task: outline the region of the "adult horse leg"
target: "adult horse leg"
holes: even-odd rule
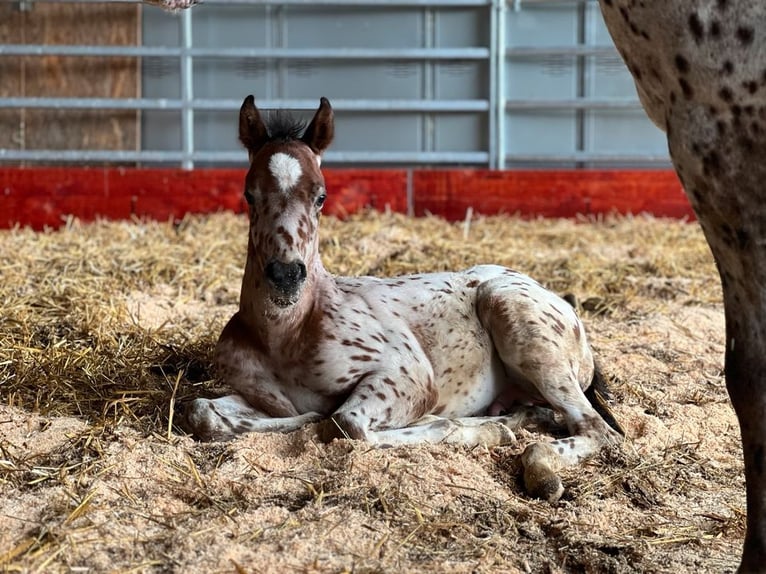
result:
[[[641,101],[651,119],[667,133],[672,160],[713,253],[721,277],[726,321],[726,346],[725,369],[727,388],[739,421],[742,436],[747,494],[747,529],[740,572],[766,572],[766,330],[766,164],[766,108],[763,97],[766,63],[766,4],[747,0],[677,0],[651,3],[622,0],[601,0],[602,12],[612,37],[634,78]]]
[[[726,381],[728,391],[739,420],[742,437],[745,470],[747,503],[747,528],[740,572],[766,572],[766,475],[764,450],[766,446],[766,359],[764,355],[766,338],[764,327],[766,319],[761,301],[760,309],[743,308],[742,304],[728,303],[726,312],[727,326]],[[725,301],[732,301],[739,289],[726,289]]]
[[[727,389],[739,421],[743,444],[747,498],[747,529],[740,572],[766,572],[766,205],[766,165],[762,162],[766,154],[766,137],[751,138],[734,125],[720,131],[721,116],[696,107],[678,111],[668,120],[669,144],[675,166],[694,207],[717,264],[722,284],[726,324],[725,374]],[[761,133],[766,133],[766,124],[761,124]]]

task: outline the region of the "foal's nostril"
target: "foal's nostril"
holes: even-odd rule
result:
[[[305,280],[307,275],[305,263],[304,265],[302,262],[297,262],[296,265],[297,265],[298,279],[301,282]]]
[[[306,278],[306,268],[304,263],[300,261],[294,261],[290,263],[283,263],[276,260],[271,260],[267,265],[265,270],[268,280],[279,289],[287,291],[292,290],[299,286]]]

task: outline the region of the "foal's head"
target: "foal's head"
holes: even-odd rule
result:
[[[248,150],[250,165],[245,184],[245,196],[249,206],[250,220],[248,256],[248,269],[243,290],[256,290],[255,297],[279,308],[287,308],[297,302],[306,283],[311,281],[311,274],[319,263],[317,225],[320,212],[326,197],[325,182],[320,170],[321,156],[333,139],[334,129],[333,112],[328,99],[322,98],[318,109],[308,125],[279,112],[264,121],[251,95],[245,99],[240,111],[239,138]]]

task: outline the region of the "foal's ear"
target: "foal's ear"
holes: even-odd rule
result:
[[[320,100],[320,105],[311,122],[302,137],[302,141],[308,145],[317,155],[321,155],[330,145],[334,136],[334,116],[332,108],[328,99],[323,97]]]
[[[255,104],[254,95],[248,95],[241,106],[239,120],[239,139],[248,151],[251,157],[265,144],[268,139],[268,131]]]

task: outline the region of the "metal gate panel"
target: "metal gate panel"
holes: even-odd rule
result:
[[[141,149],[33,150],[4,141],[0,161],[113,162],[178,165],[242,165],[243,153],[236,139],[236,113],[245,94],[254,93],[262,108],[290,108],[309,115],[323,94],[332,100],[338,121],[337,142],[324,159],[334,165],[374,164],[567,167],[669,165],[664,135],[648,121],[637,99],[633,82],[613,47],[595,0],[392,0],[207,0],[201,5],[173,16],[147,6],[141,10],[142,40],[138,46],[0,44],[0,58],[51,56],[101,58],[104,66],[96,79],[109,77],[109,63],[126,56],[141,62],[141,92],[136,98],[32,97],[6,90],[0,104],[9,113],[20,109],[93,110],[129,110],[141,117]],[[53,0],[26,0],[22,4],[30,11]],[[83,0],[56,0],[57,5],[78,4]]]
[[[637,98],[634,81],[617,52],[601,50],[585,58],[585,96],[596,102],[611,102],[601,107],[585,110],[583,148],[585,152],[611,161],[594,161],[587,165],[596,167],[618,163],[620,158],[644,156],[644,160],[634,161],[633,166],[652,165],[658,161],[667,163],[667,144],[665,135],[648,120],[644,111],[635,105]],[[589,46],[610,46],[611,40],[598,7],[594,5],[588,5],[585,20],[585,40]]]
[[[424,15],[422,10],[398,7],[366,7],[362,9],[351,9],[341,6],[288,6],[279,10],[284,26],[283,46],[294,48],[415,48],[424,47]]]
[[[538,103],[572,100],[578,96],[578,69],[576,59],[568,54],[551,54],[536,56],[531,50],[554,46],[576,44],[578,37],[578,6],[574,4],[535,4],[522,4],[521,10],[509,11],[506,21],[506,57],[504,93],[506,114],[505,137],[507,166],[527,165],[539,157],[543,159],[551,155],[568,155],[576,150],[578,132],[576,111],[564,109],[539,109]]]
[[[432,63],[430,71],[426,65],[425,74],[432,73],[433,79],[432,93],[424,93],[424,98],[440,100],[468,100],[478,102],[487,102],[488,107],[493,96],[490,92],[490,69],[485,61],[447,61]],[[454,113],[431,116],[426,119],[426,131],[430,127],[428,121],[432,122],[432,130],[426,132],[428,150],[461,152],[489,151],[490,134],[488,113]],[[463,48],[486,45],[491,35],[490,22],[485,11],[473,9],[444,9],[435,14],[433,44],[438,47]]]
[[[510,87],[499,97],[505,101],[507,127],[500,154],[509,166],[541,165],[552,167],[656,166],[668,164],[665,136],[649,122],[640,106],[632,79],[613,46],[596,2],[584,0],[566,2],[538,1],[520,3],[520,9],[507,14],[508,28],[506,83]]]
[[[429,160],[474,163],[486,163],[488,143],[488,49],[476,51],[476,43],[486,42],[487,22],[485,11],[474,8],[427,8],[408,6],[380,6],[351,10],[347,7],[290,5],[282,7],[273,6],[246,11],[253,7],[222,7],[194,20],[194,47],[222,48],[252,45],[276,52],[274,57],[219,59],[196,57],[193,63],[193,98],[241,98],[253,92],[259,102],[301,102],[300,108],[316,107],[320,95],[330,98],[337,110],[338,137],[326,159],[336,163],[365,163],[392,160],[396,155],[406,163],[423,163]],[[229,111],[195,111],[193,139],[197,150],[235,153],[240,149],[235,137],[236,115]],[[174,127],[157,119],[166,113],[148,110],[143,117],[144,149],[161,150],[177,149],[181,125]],[[181,80],[178,68],[161,75],[146,69],[143,78],[145,91],[153,97],[172,97]],[[153,45],[166,36],[173,23],[163,12],[146,12],[144,20],[145,43]],[[449,58],[452,48],[458,49],[453,60]],[[220,41],[224,29],[225,43]]]

